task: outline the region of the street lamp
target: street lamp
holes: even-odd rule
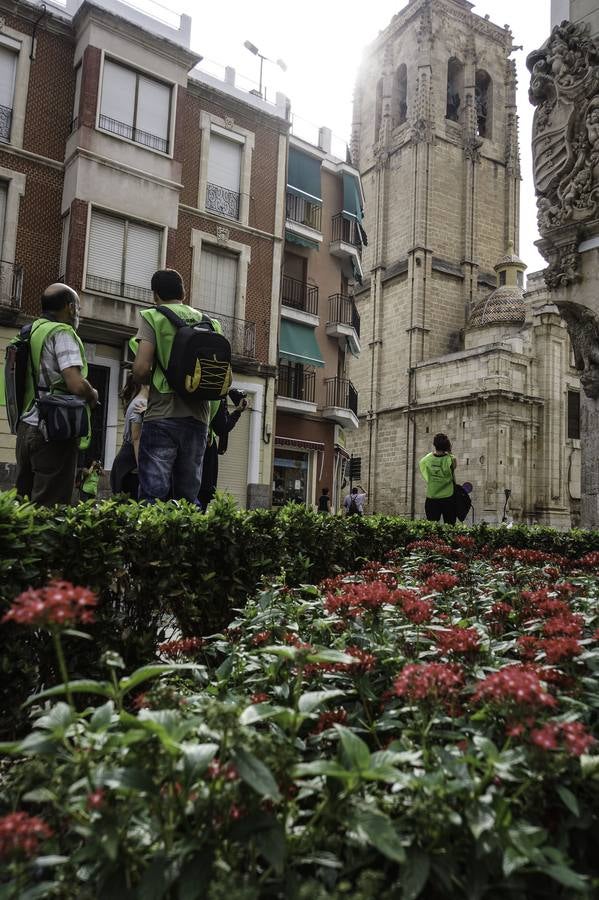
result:
[[[248,40],[244,41],[244,47],[252,53],[260,58],[259,92],[261,97],[262,94],[263,63],[265,60],[277,65],[284,73],[287,69],[285,62],[281,59],[273,60],[260,53],[257,47]]]

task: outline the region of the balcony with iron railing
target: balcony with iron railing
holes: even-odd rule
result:
[[[0,105],[0,141],[9,142],[11,132],[12,116],[13,110],[11,108]]]
[[[2,260],[0,260],[0,315],[5,314],[3,316],[15,314],[21,309],[22,294],[23,272],[22,267],[18,264]]]
[[[231,351],[233,356],[241,358],[252,359],[256,359],[256,326],[254,322],[224,315],[217,311],[213,311],[203,310],[208,317],[217,319],[220,323],[223,335],[226,337],[231,345]]]
[[[328,336],[338,339],[340,345],[343,349],[348,342],[351,350],[357,356],[360,352],[360,317],[353,298],[342,293],[337,293],[329,296],[329,317],[326,327],[326,332]]]
[[[240,195],[239,193],[215,184],[208,183],[206,193],[206,210],[210,211],[223,216],[237,220],[239,219],[240,203]]]
[[[278,375],[278,389],[277,404],[278,408],[301,411],[316,411],[315,391],[316,374],[314,370],[297,364],[283,362],[279,364]]]
[[[357,413],[358,409],[358,394],[350,379],[338,377],[325,379],[324,385],[325,391],[325,403],[323,411],[323,417],[334,421],[344,428],[358,429]]]
[[[356,271],[362,276],[361,260],[362,246],[362,237],[356,218],[340,213],[332,217],[332,228],[330,248],[331,254],[343,260],[349,260],[352,264],[352,273]]]
[[[86,278],[85,288],[89,291],[94,291],[119,297],[149,304],[153,302],[153,293],[150,289],[120,281],[92,274],[88,272]]]
[[[315,316],[318,315],[319,287],[284,274],[282,280],[282,304],[289,308]]]
[[[104,115],[99,115],[99,128],[144,146],[150,149],[163,153],[168,153],[169,145],[167,139],[158,136],[144,131],[133,126],[119,121]]]
[[[300,196],[288,191],[286,197],[286,216],[289,223],[293,223],[320,233],[322,229],[322,208],[321,204],[313,202],[304,197]]]

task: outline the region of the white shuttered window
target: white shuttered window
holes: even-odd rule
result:
[[[90,290],[95,290],[140,300],[151,300],[150,280],[153,273],[160,267],[162,232],[158,229],[105,214],[94,210],[91,217],[88,252],[86,287]]]
[[[235,303],[237,282],[238,256],[208,247],[202,246],[200,261],[200,308],[205,311],[210,311],[231,317],[235,316]]]
[[[168,152],[169,135],[171,87],[110,60],[105,60],[103,72],[102,92],[99,124],[101,128],[162,152]]]
[[[0,141],[10,141],[10,136],[17,60],[17,52],[4,46],[0,46]]]
[[[5,220],[6,214],[7,192],[7,182],[0,182],[0,259],[3,259],[3,244]]]
[[[238,193],[240,189],[240,180],[242,145],[235,141],[229,140],[212,131],[210,138],[208,173],[208,182]]]

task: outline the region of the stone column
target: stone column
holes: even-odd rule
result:
[[[536,108],[532,136],[533,169],[537,199],[540,240],[537,245],[548,263],[545,278],[551,297],[567,325],[581,379],[581,466],[582,470],[581,525],[585,528],[599,528],[599,292],[596,287],[599,282],[599,41],[591,36],[589,24],[565,22],[555,28],[543,46],[529,55],[527,62],[531,75],[529,98]]]

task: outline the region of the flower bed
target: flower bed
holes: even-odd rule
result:
[[[35,729],[22,743],[3,746],[19,762],[10,768],[0,833],[7,882],[0,896],[86,898],[121,897],[160,898],[351,898],[392,900],[486,898],[592,898],[598,896],[599,694],[595,673],[599,668],[598,552],[588,552],[575,561],[550,551],[511,547],[478,549],[473,538],[456,532],[447,544],[440,537],[417,541],[354,573],[333,575],[318,586],[271,584],[250,601],[224,632],[209,637],[189,636],[159,646],[159,662],[122,678],[118,656],[105,656],[107,679],[60,685],[38,697]],[[60,632],[93,614],[93,597],[60,585],[19,599],[10,618],[49,628],[60,647]],[[52,696],[60,701],[41,709],[42,700]]]

